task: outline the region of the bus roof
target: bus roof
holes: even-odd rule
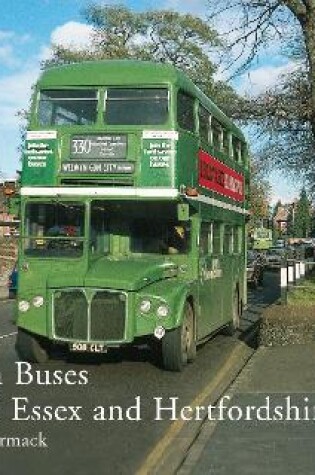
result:
[[[244,135],[222,111],[182,72],[170,64],[151,62],[136,60],[100,60],[98,61],[87,61],[65,65],[52,67],[44,71],[38,81],[38,88],[45,88],[77,86],[116,86],[145,85],[175,84],[187,92],[198,98],[203,105],[224,125],[231,129],[239,138],[245,141]]]

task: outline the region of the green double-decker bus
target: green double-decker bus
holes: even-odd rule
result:
[[[260,228],[255,228],[253,232],[253,244],[252,246],[254,250],[263,250],[261,251],[267,250],[272,247],[273,243],[272,234],[272,230],[264,227],[258,227]]]
[[[185,75],[170,65],[136,61],[95,61],[57,67],[44,71],[36,86],[25,144],[21,182],[21,228],[19,261],[17,353],[24,360],[45,362],[54,346],[66,346],[70,351],[99,353],[142,341],[159,346],[164,367],[169,370],[179,371],[196,356],[196,346],[221,328],[230,334],[237,328],[242,308],[246,300],[245,247],[249,168],[246,144],[241,132]]]

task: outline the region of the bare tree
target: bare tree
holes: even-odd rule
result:
[[[315,186],[314,165],[315,117],[315,0],[223,0],[219,2],[212,0],[208,0],[210,12],[209,19],[214,20],[218,14],[223,15],[227,19],[237,15],[238,19],[237,25],[230,32],[230,48],[238,45],[238,59],[242,58],[241,65],[237,70],[237,74],[245,70],[261,50],[275,40],[283,40],[282,46],[293,55],[299,57],[300,63],[299,68],[281,79],[276,88],[242,104],[246,106],[239,109],[241,118],[257,121],[263,130],[269,134],[268,154],[274,158],[276,162],[296,171],[301,170]]]
[[[223,12],[227,16],[236,12],[240,15],[240,21],[238,26],[233,30],[234,36],[230,46],[241,45],[241,54],[247,51],[246,58],[242,65],[243,68],[249,65],[251,61],[263,46],[277,37],[288,39],[287,32],[289,25],[298,25],[305,46],[308,80],[310,87],[310,101],[311,105],[309,118],[311,122],[314,138],[315,136],[315,0],[224,0],[220,2],[213,0],[208,0],[211,12],[210,19]]]

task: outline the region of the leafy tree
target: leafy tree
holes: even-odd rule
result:
[[[53,58],[44,64],[44,68],[53,65],[95,59],[133,59],[148,60],[165,63],[170,63],[182,70],[229,115],[231,111],[231,107],[236,100],[240,100],[232,87],[222,81],[215,81],[213,77],[218,68],[210,59],[210,53],[216,54],[222,51],[223,45],[218,36],[217,32],[201,19],[189,14],[183,14],[173,11],[160,10],[143,12],[134,12],[124,6],[109,6],[91,5],[85,12],[85,20],[93,26],[93,37],[91,47],[84,50],[80,50],[54,45],[53,50]]]
[[[309,201],[307,197],[306,190],[303,188],[300,195],[299,201],[298,201],[294,218],[294,231],[295,237],[299,237],[304,238],[309,236],[311,228],[311,210]]]
[[[311,234],[310,234],[314,239],[315,237],[315,210],[313,207],[311,214]]]
[[[269,218],[269,213],[270,191],[270,185],[257,165],[258,164],[253,160],[251,173],[250,194],[250,214],[249,230],[250,232],[261,223],[265,220]]]
[[[277,214],[279,209],[282,205],[281,200],[278,200],[273,209],[272,215],[273,219]]]
[[[272,221],[273,233],[273,237],[274,241],[278,239],[281,235],[281,230],[280,230],[275,222],[275,218],[277,215],[279,208],[283,207],[282,206],[281,200],[278,200],[274,207],[272,211]]]
[[[295,237],[294,221],[295,215],[295,203],[293,203],[289,208],[287,218],[287,236],[290,237]]]

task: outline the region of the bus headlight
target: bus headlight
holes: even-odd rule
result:
[[[28,311],[30,307],[30,303],[29,302],[25,300],[21,300],[18,305],[18,307],[19,311],[23,312],[27,312]]]
[[[160,318],[164,318],[168,316],[169,312],[169,308],[166,304],[162,304],[157,308],[157,312],[156,312],[158,317]]]
[[[33,298],[32,303],[32,304],[37,308],[41,307],[44,303],[44,299],[43,296],[37,296]]]
[[[141,313],[148,314],[151,309],[151,301],[147,299],[145,299],[141,301],[140,305],[139,309],[140,308]]]

